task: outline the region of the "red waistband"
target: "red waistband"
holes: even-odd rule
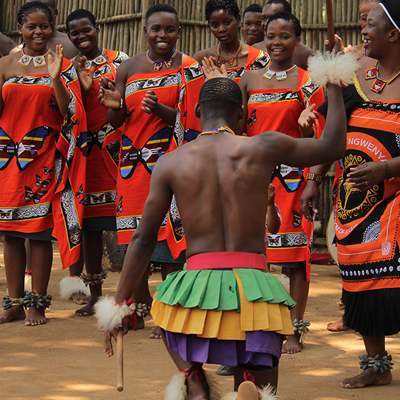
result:
[[[261,254],[241,252],[212,252],[210,253],[203,253],[188,257],[186,270],[218,269],[248,268],[266,270],[266,261],[265,256]]]

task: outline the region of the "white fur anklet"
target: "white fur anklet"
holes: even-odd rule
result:
[[[269,385],[264,387],[258,392],[258,394],[259,400],[276,400],[280,398],[274,394],[273,386]],[[238,398],[238,392],[231,392],[224,395],[221,400],[237,400]]]
[[[181,371],[173,376],[170,382],[165,390],[165,396],[164,400],[186,400],[187,396],[187,388],[185,372]],[[221,400],[221,394],[218,383],[214,376],[210,374],[203,370],[201,371],[205,378],[209,387],[210,400]]]
[[[312,81],[319,86],[326,86],[328,82],[340,86],[343,84],[347,85],[352,83],[353,78],[355,71],[359,68],[359,64],[354,53],[349,53],[345,54],[341,53],[332,53],[328,52],[323,54],[321,52],[317,51],[315,55],[310,57],[308,61],[308,68]]]
[[[69,277],[64,277],[60,282],[60,296],[65,299],[69,299],[73,294],[81,292],[82,293],[89,297],[90,295],[90,290],[83,282],[79,277],[75,276],[67,276]]]

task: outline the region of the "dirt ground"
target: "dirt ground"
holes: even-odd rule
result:
[[[59,281],[67,275],[67,271],[62,271],[59,256],[55,253],[53,269],[48,293],[53,296],[53,303],[47,314],[48,322],[45,326],[25,327],[22,320],[0,326],[0,347],[1,351],[0,376],[0,400],[29,400],[33,399],[48,400],[116,400],[135,399],[160,400],[164,398],[163,391],[176,369],[169,358],[161,340],[149,339],[149,335],[154,326],[152,320],[147,321],[145,330],[129,333],[124,340],[124,389],[121,393],[116,391],[116,357],[107,358],[103,351],[102,333],[97,330],[95,317],[80,317],[73,315],[77,306],[71,301],[62,300],[59,295]],[[340,315],[335,303],[340,297],[341,286],[337,266],[312,265],[310,294],[306,316],[312,323],[305,347],[301,353],[294,355],[283,355],[281,359],[278,393],[281,400],[294,400],[379,399],[392,400],[400,398],[400,344],[398,335],[387,340],[387,348],[395,361],[392,385],[352,390],[342,389],[339,385],[342,379],[358,373],[358,356],[363,354],[363,342],[354,331],[331,333],[326,330],[326,324],[337,319]],[[119,273],[110,273],[104,287],[104,294],[113,295],[119,278]],[[233,389],[232,377],[218,377],[222,389],[225,393]],[[4,267],[0,267],[0,296],[4,294],[6,287]],[[151,288],[153,292],[161,278],[158,272],[151,277]],[[215,371],[217,366],[206,365],[206,370]],[[4,266],[1,255],[0,264]]]

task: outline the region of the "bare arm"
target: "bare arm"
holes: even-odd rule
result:
[[[4,68],[6,68],[6,63],[3,58],[0,61],[0,117],[1,117],[4,106],[2,95],[2,88],[4,84],[5,81],[4,76]]]
[[[61,75],[60,77],[62,67],[63,57],[63,49],[61,45],[56,45],[56,53],[54,57],[51,52],[48,56],[48,70],[50,77],[52,81],[55,94],[61,115],[64,117],[67,112],[70,99],[70,95],[62,80]]]
[[[301,137],[305,138],[306,137],[312,137],[314,133],[314,128],[315,120],[319,118],[319,114],[315,111],[316,105],[317,104],[312,104],[311,106],[303,110],[298,120],[299,127],[300,129]]]
[[[345,111],[341,88],[332,84],[328,84],[328,93],[330,98],[325,128],[320,139],[313,139],[309,138],[301,139],[295,139],[283,134],[270,132],[259,135],[261,140],[266,140],[264,151],[268,152],[268,156],[272,158],[276,164],[281,163],[293,166],[302,167],[323,164],[334,161],[343,157],[346,147],[346,120]]]
[[[310,212],[309,206],[311,206],[314,214],[318,214],[318,204],[320,196],[320,183],[314,180],[308,180],[300,199],[300,209],[307,221],[313,221],[313,218]],[[332,164],[331,161],[330,163],[318,165],[311,168],[310,169],[309,173],[312,174],[323,177],[325,176]]]
[[[108,120],[114,128],[119,128],[125,122],[126,114],[126,107],[123,101],[123,108],[120,108],[121,100],[125,98],[125,87],[128,77],[129,59],[120,65],[117,71],[115,85],[110,81],[103,78],[101,80],[101,85],[99,91],[99,100],[102,105],[109,108],[107,115]]]
[[[267,216],[267,220],[266,222],[268,231],[273,234],[277,233],[279,230],[281,223],[281,218],[280,214],[279,209],[275,203],[275,188],[273,184],[269,184],[268,197]]]
[[[142,101],[142,110],[148,114],[153,114],[162,119],[170,124],[174,124],[176,117],[176,108],[170,107],[158,102],[158,98],[156,94],[153,90],[148,90],[145,95]]]
[[[242,94],[243,102],[243,116],[240,122],[240,130],[236,133],[241,135],[245,132],[246,128],[247,119],[248,111],[247,106],[249,97],[248,95],[248,91],[247,87],[248,83],[248,79],[247,79],[249,75],[246,76],[246,71],[239,81],[239,86],[241,90]]]

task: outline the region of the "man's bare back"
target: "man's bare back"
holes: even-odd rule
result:
[[[268,187],[273,169],[278,163],[300,167],[316,164],[325,163],[328,158],[340,158],[345,142],[338,148],[338,142],[329,140],[332,134],[344,135],[345,129],[344,109],[339,87],[330,87],[334,104],[331,111],[339,125],[327,125],[325,131],[329,134],[320,140],[310,139],[294,139],[279,132],[266,132],[255,137],[236,136],[231,133],[229,128],[222,128],[220,132],[215,133],[215,126],[230,125],[231,130],[237,128],[238,115],[232,115],[231,121],[208,118],[201,105],[197,106],[196,112],[200,119],[203,131],[213,130],[215,134],[204,134],[197,139],[160,158],[153,172],[148,201],[164,198],[170,199],[171,193],[175,194],[185,232],[187,247],[187,257],[200,253],[230,251],[265,253],[264,236],[265,228],[264,224],[268,200]],[[141,224],[145,222],[145,217],[151,215],[145,207]]]

